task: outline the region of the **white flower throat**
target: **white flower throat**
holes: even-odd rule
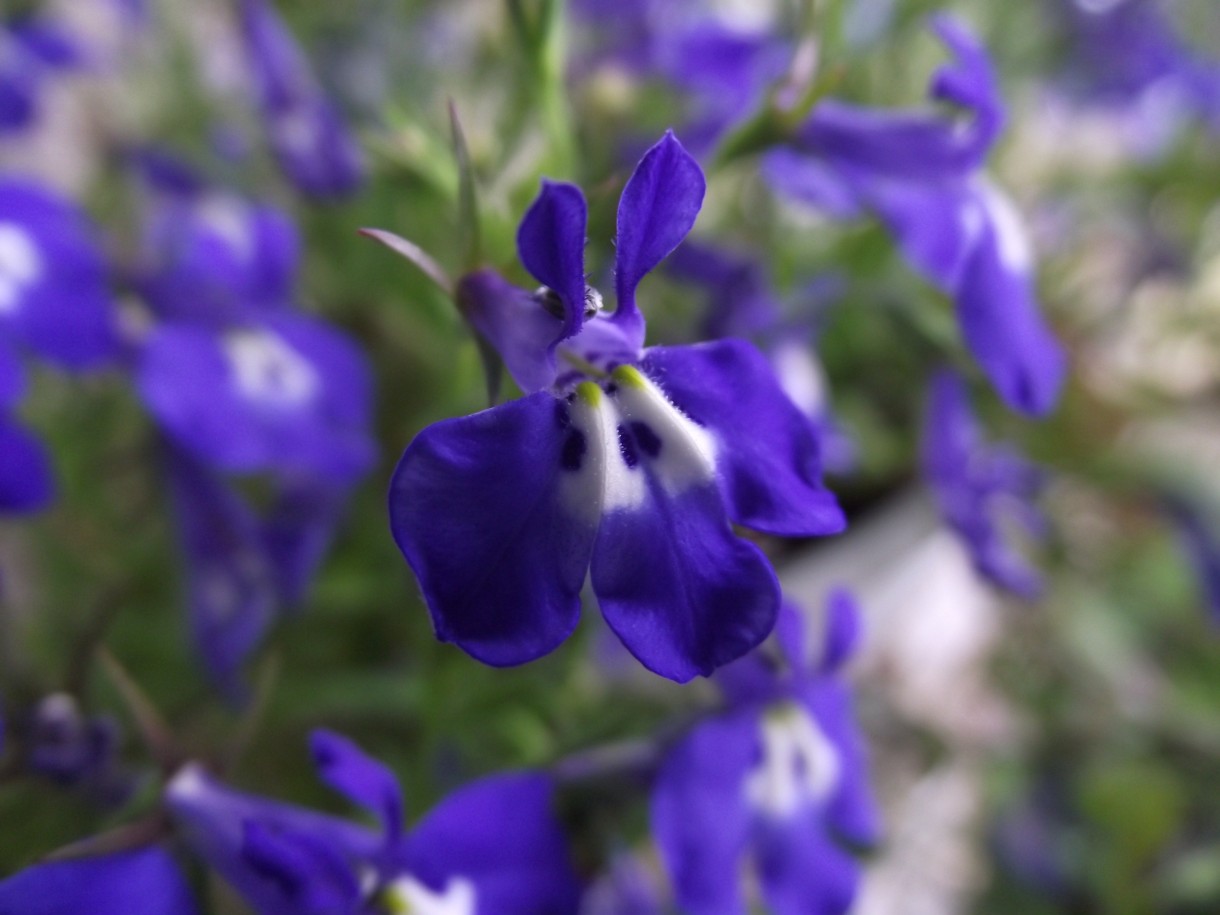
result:
[[[474,886],[469,880],[459,877],[451,878],[441,891],[434,891],[411,876],[403,876],[386,885],[381,897],[383,908],[391,915],[476,915],[476,895]]]
[[[27,231],[17,224],[9,222],[0,222],[0,316],[15,313],[26,290],[37,283],[44,275],[44,266],[41,254]]]
[[[746,801],[757,811],[776,818],[786,818],[802,808],[825,801],[837,785],[840,773],[840,761],[837,751],[815,720],[805,709],[794,703],[788,703],[768,711],[763,718],[761,728],[762,758],[745,780]]]
[[[225,348],[238,390],[251,400],[273,408],[292,408],[304,406],[315,398],[320,388],[320,381],[313,365],[279,336],[263,330],[242,329],[229,333],[225,340]]]

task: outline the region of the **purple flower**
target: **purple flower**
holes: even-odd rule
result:
[[[679,909],[692,915],[741,915],[747,910],[740,877],[742,859],[749,860],[769,910],[779,915],[836,915],[847,911],[855,896],[860,868],[842,843],[869,844],[876,840],[877,816],[866,778],[864,747],[853,720],[848,689],[836,674],[858,640],[859,624],[854,602],[846,592],[835,592],[828,601],[825,635],[816,651],[808,644],[802,612],[786,603],[777,631],[783,670],[772,659],[757,652],[724,669],[719,676],[730,701],[727,710],[696,725],[664,760],[652,796],[652,828],[664,863],[671,876]]]
[[[86,370],[102,365],[117,354],[118,340],[115,309],[108,289],[106,265],[86,217],[74,205],[35,182],[0,178],[0,454],[0,513],[21,513],[41,510],[54,499],[55,485],[51,460],[42,444],[11,415],[26,388],[20,357],[22,350],[70,370]]]
[[[249,204],[209,189],[161,193],[147,234],[149,266],[140,284],[160,321],[146,335],[138,358],[137,385],[144,402],[165,431],[182,448],[213,468],[236,473],[270,472],[340,483],[363,476],[376,457],[371,435],[371,378],[364,358],[354,343],[326,323],[292,310],[293,284],[299,258],[299,240],[287,216],[269,207]]]
[[[960,377],[944,369],[933,379],[928,405],[922,451],[923,472],[936,497],[942,517],[958,534],[979,573],[999,587],[1031,600],[1042,590],[1041,577],[1005,539],[1006,520],[1014,520],[1033,536],[1043,535],[1046,521],[1032,502],[1044,483],[1044,473],[1012,450],[987,444],[970,409],[967,391]]]
[[[763,171],[774,188],[790,197],[846,219],[868,209],[875,212],[887,225],[910,264],[954,300],[964,342],[1006,403],[1025,414],[1042,415],[1054,407],[1066,367],[1062,348],[1040,314],[1034,293],[1032,252],[1014,205],[980,173],[983,161],[1003,125],[1004,113],[991,65],[984,50],[963,26],[946,16],[934,20],[934,29],[958,59],[935,74],[930,90],[932,98],[949,102],[969,112],[967,120],[951,119],[934,112],[886,112],[830,101],[820,103],[789,145],[767,154]]]
[[[81,63],[81,51],[70,37],[51,21],[37,17],[28,17],[0,24],[0,138],[25,129],[33,124],[38,117],[39,97],[46,79],[55,72],[75,67]]]
[[[838,532],[845,522],[833,496],[821,486],[817,443],[809,424],[779,388],[765,359],[751,345],[731,340],[692,346],[642,348],[645,326],[634,295],[641,279],[681,242],[697,217],[704,191],[703,173],[671,133],[647,152],[624,188],[618,211],[615,276],[618,307],[611,315],[601,312],[601,295],[585,284],[583,257],[587,215],[583,195],[573,185],[547,182],[520,224],[517,244],[523,264],[544,287],[532,295],[483,270],[463,278],[456,297],[465,315],[498,351],[527,396],[468,417],[445,420],[422,431],[405,452],[391,483],[390,520],[397,543],[418,578],[439,637],[491,665],[516,665],[547,654],[570,634],[578,619],[582,586],[589,574],[604,617],[629,650],[650,670],[680,682],[707,673],[758,645],[773,626],[780,596],[774,574],[760,550],[733,534],[731,522],[787,537]]]
[[[105,807],[118,807],[128,800],[137,782],[119,763],[120,733],[117,721],[106,715],[84,716],[72,696],[57,692],[43,698],[24,721],[19,721],[25,753],[24,762],[28,771],[42,776],[65,788],[77,789],[94,802]]]
[[[37,864],[0,882],[0,913],[7,915],[62,915],[87,912],[91,915],[194,915],[199,911],[177,864],[167,852],[158,846],[147,847],[94,857],[76,858]]]
[[[189,844],[263,915],[355,915],[391,910],[437,915],[567,915],[575,910],[579,889],[569,863],[565,839],[551,811],[552,786],[544,776],[525,773],[491,776],[453,793],[409,831],[404,825],[402,797],[393,774],[340,735],[318,730],[311,738],[311,749],[321,780],[378,818],[377,832],[337,818],[235,791],[207,776],[196,764],[185,766],[168,786],[167,801]]]
[[[1066,75],[1069,88],[1090,102],[1134,115],[1132,140],[1146,151],[1172,136],[1188,114],[1203,118],[1214,132],[1220,130],[1220,60],[1200,54],[1176,29],[1168,3],[1128,0],[1106,4],[1087,4],[1074,0],[1061,0],[1056,4],[1072,44]]]
[[[175,448],[168,452],[167,467],[186,564],[186,585],[193,641],[209,676],[226,696],[240,703],[247,692],[241,677],[242,666],[286,608],[300,602],[330,540],[349,490],[306,479],[274,483],[270,505],[261,515],[217,475]]]
[[[364,180],[364,168],[360,150],[335,106],[317,83],[305,55],[271,5],[265,0],[241,0],[240,11],[242,33],[271,147],[284,173],[303,193],[322,198],[338,198],[354,192]]]
[[[16,345],[65,369],[76,370],[95,368],[117,355],[118,339],[115,308],[109,291],[106,264],[89,221],[75,205],[33,181],[8,178],[0,180],[0,341]]]

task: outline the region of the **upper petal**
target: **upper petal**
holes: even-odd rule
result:
[[[531,772],[491,776],[465,786],[447,797],[414,828],[402,847],[398,860],[414,877],[440,891],[454,880],[464,879],[473,884],[476,915],[569,915],[577,909],[579,889],[566,839],[553,810],[553,786],[548,778]]]
[[[586,238],[587,208],[583,193],[575,185],[544,180],[539,194],[524,215],[517,233],[517,245],[521,261],[535,279],[558,294],[563,307],[562,331],[560,339],[573,336],[579,329],[584,319],[585,305],[584,247]]]
[[[652,671],[679,682],[709,673],[758,645],[773,628],[779,601],[778,583],[765,556],[753,545],[734,535],[715,477],[713,446],[705,432],[674,408],[655,387],[634,369],[622,368],[614,372],[619,390],[599,408],[606,469],[604,512],[593,551],[592,583],[605,619],[633,655]]]
[[[641,341],[643,337],[643,320],[635,303],[635,291],[641,279],[664,259],[688,234],[701,208],[705,189],[705,180],[699,165],[682,146],[670,130],[645,153],[623,190],[618,209],[615,266],[615,283],[617,302],[616,320],[638,326]]]
[[[472,415],[443,421],[423,430],[405,451],[390,485],[390,520],[396,542],[416,574],[440,639],[454,642],[484,663],[511,666],[551,652],[574,628],[600,510],[601,470],[581,401],[565,402],[543,392]]]
[[[388,842],[396,841],[402,830],[404,819],[403,800],[396,776],[383,764],[365,753],[351,740],[339,734],[319,728],[310,735],[310,750],[320,778],[332,788],[375,814],[380,820]]]
[[[91,915],[194,915],[198,910],[182,873],[170,855],[157,845],[106,855],[37,864],[0,882],[0,911],[8,915],[64,915],[87,912]]]
[[[641,366],[691,420],[707,429],[717,442],[716,465],[732,521],[762,531],[789,536],[823,535],[841,531],[846,523],[834,495],[822,486],[819,447],[812,425],[781,390],[767,361],[754,347],[740,340],[725,340],[691,346],[648,348]]]

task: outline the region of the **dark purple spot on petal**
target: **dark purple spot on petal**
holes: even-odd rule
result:
[[[561,465],[564,470],[577,471],[581,468],[587,448],[586,436],[579,429],[571,428],[566,436],[561,453]]]
[[[629,468],[634,468],[638,465],[639,459],[638,449],[636,441],[634,437],[627,427],[620,424],[617,428],[620,451],[625,462]]]
[[[640,448],[648,457],[655,458],[661,453],[663,443],[660,437],[645,423],[636,421],[631,423],[631,430]]]

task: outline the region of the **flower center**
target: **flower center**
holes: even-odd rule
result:
[[[597,505],[597,512],[640,509],[650,498],[650,486],[656,485],[673,497],[693,487],[711,483],[715,474],[715,444],[708,432],[686,416],[666,398],[662,390],[631,365],[619,365],[603,382],[581,381],[571,397],[571,428],[568,434],[571,448],[566,443],[561,464],[580,483],[569,497],[569,504]]]
[[[321,384],[314,367],[299,353],[278,336],[267,331],[244,329],[227,334],[225,347],[238,389],[243,395],[256,402],[272,408],[280,409],[300,407],[315,399]]]
[[[769,711],[762,720],[762,759],[748,776],[745,785],[747,800],[756,810],[776,818],[786,818],[801,808],[824,800],[832,792],[839,778],[840,764],[837,751],[809,713],[797,704],[788,703]]]
[[[386,885],[380,898],[383,909],[390,915],[474,915],[476,898],[474,885],[467,879],[460,877],[452,877],[441,891],[434,891],[411,876],[403,876]]]
[[[17,224],[2,221],[0,225],[0,316],[15,312],[20,303],[23,292],[41,279],[44,269],[42,258],[29,233]]]

